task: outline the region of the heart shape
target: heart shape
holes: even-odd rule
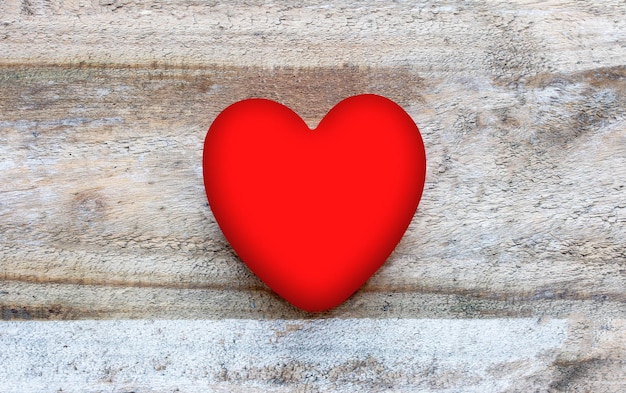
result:
[[[267,99],[248,99],[232,104],[220,113],[209,128],[204,144],[203,171],[206,193],[214,216],[225,237],[238,255],[257,276],[278,294],[294,305],[306,311],[321,311],[337,306],[355,292],[387,259],[405,232],[417,208],[424,186],[426,167],[425,150],[418,128],[408,114],[391,100],[377,95],[366,94],[347,98],[332,108],[315,129],[311,130],[297,114],[287,107]]]

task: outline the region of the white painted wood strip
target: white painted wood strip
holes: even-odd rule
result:
[[[187,0],[176,2],[109,0],[104,1],[54,0],[10,0],[0,3],[0,63],[86,63],[199,65],[216,64],[247,66],[339,66],[343,64],[390,66],[410,66],[440,75],[471,73],[486,69],[504,80],[539,71],[570,72],[604,66],[622,65],[626,56],[626,47],[617,43],[626,41],[626,4],[621,1],[490,1],[484,4],[454,1],[390,2],[383,4],[374,0],[362,1],[356,5],[350,0],[332,1],[307,1],[297,5],[257,1],[247,2],[202,2]]]
[[[227,319],[223,320],[141,320],[46,322],[0,322],[0,392],[176,392],[234,391],[245,387],[245,391],[325,391],[348,392],[380,390],[402,392],[500,392],[519,386],[535,386],[553,373],[551,365],[568,336],[567,320],[507,319],[474,320],[418,319],[341,319],[276,321]]]

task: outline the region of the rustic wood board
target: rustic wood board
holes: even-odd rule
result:
[[[296,6],[255,2],[228,4],[198,2],[9,0],[0,3],[0,308],[5,322],[0,323],[1,391],[195,391],[199,389],[254,391],[571,391],[620,392],[626,388],[626,3],[557,1],[380,3],[310,2]],[[213,118],[228,104],[247,97],[267,97],[291,106],[312,128],[338,100],[360,92],[386,95],[405,108],[420,127],[428,155],[427,182],[422,202],[405,237],[382,269],[342,306],[322,314],[304,314],[280,299],[247,270],[223,238],[206,202],[201,175],[202,140]],[[232,339],[221,328],[249,338],[218,355],[198,358],[198,364],[185,361],[199,351],[216,354],[213,344]],[[153,318],[164,329],[163,349],[142,333]],[[166,368],[136,359],[143,351],[158,359],[173,355]],[[249,334],[286,338],[287,344],[255,344]],[[82,356],[81,373],[72,372],[72,359],[91,349],[100,362]],[[78,343],[69,353],[51,349],[58,341]],[[179,340],[190,332],[208,337],[194,345]],[[417,343],[448,346],[449,353],[421,348]],[[330,341],[337,346],[328,354],[318,349]],[[497,342],[508,349],[491,358]],[[129,351],[118,352],[122,342],[131,342]],[[390,342],[377,341],[388,332]]]

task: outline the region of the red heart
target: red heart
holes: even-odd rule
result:
[[[316,129],[310,130],[297,114],[283,105],[264,99],[249,99],[235,103],[219,114],[209,129],[204,145],[203,166],[205,188],[213,214],[224,235],[238,255],[257,276],[278,294],[294,305],[306,311],[321,311],[337,306],[357,290],[387,259],[405,232],[418,206],[425,180],[425,149],[418,129],[408,114],[398,105],[386,98],[370,94],[351,97],[340,102],[324,117]]]

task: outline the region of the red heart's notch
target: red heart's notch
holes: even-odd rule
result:
[[[322,311],[337,306],[355,292],[387,259],[407,229],[416,210],[423,191],[426,171],[425,148],[418,129],[411,117],[393,101],[377,95],[366,94],[347,98],[332,108],[313,131],[288,107],[267,99],[248,99],[232,104],[219,114],[209,129],[205,140],[203,156],[203,176],[209,204],[219,226],[236,253],[257,276],[278,294],[294,305],[306,311]]]

